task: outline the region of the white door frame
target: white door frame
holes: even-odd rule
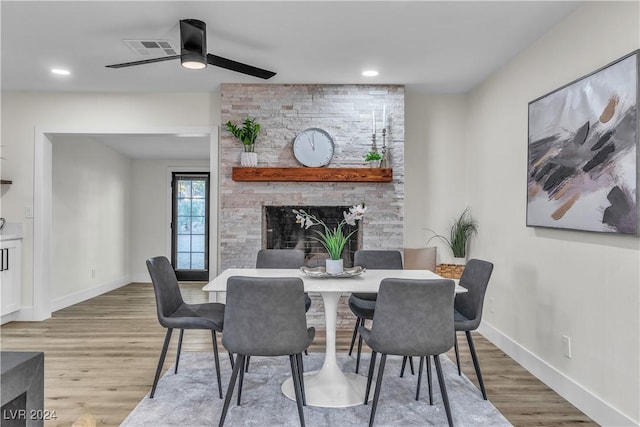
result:
[[[131,129],[123,129],[49,128],[35,128],[34,139],[34,195],[33,206],[34,210],[33,227],[33,267],[32,300],[33,308],[31,320],[44,320],[51,317],[51,291],[52,203],[52,142],[50,137],[59,134],[160,134],[201,133],[210,135],[210,190],[217,192],[210,196],[210,272],[216,275],[218,266],[218,190],[219,186],[218,149],[218,127],[192,126],[180,126],[167,128]]]

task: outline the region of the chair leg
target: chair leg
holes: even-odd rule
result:
[[[350,346],[348,355],[351,356],[355,342],[355,340],[358,334],[358,329],[360,325],[360,322],[361,318],[357,317],[356,320],[356,322],[353,333]]]
[[[244,372],[247,373],[248,373],[250,360],[250,356],[246,356],[245,368]]]
[[[426,360],[427,364],[427,373],[428,385],[429,399],[429,403],[432,407],[433,403],[432,382],[431,361],[431,356],[427,356]]]
[[[234,362],[233,355],[230,353],[228,353],[230,361],[230,365],[233,370],[234,367]]]
[[[164,342],[160,357],[156,371],[152,389],[150,394],[150,398],[154,397],[155,392],[159,378],[165,360],[166,354],[170,341],[173,329],[172,328],[168,328],[166,333]]]
[[[229,406],[235,384],[239,371],[244,365],[244,355],[237,355],[236,359],[230,380],[222,411],[220,420],[219,427],[223,426]]]
[[[239,373],[238,386],[237,405],[240,406],[241,404],[241,398],[244,375],[245,370],[244,369],[240,369]],[[246,356],[247,363],[250,356]],[[246,363],[245,361],[245,365],[246,367]]]
[[[301,388],[299,374],[297,366],[297,359],[296,355],[289,355],[293,382],[296,399],[296,401],[300,422],[301,427],[305,426],[303,407],[302,401]]]
[[[178,368],[180,357],[182,344],[184,332],[184,329],[181,329],[180,332],[178,345],[177,350],[177,354],[175,368],[174,374],[178,374]]]
[[[456,361],[459,377],[461,374],[461,370],[459,352],[459,348],[458,343],[457,332],[455,332],[454,347],[456,359]]]
[[[411,356],[409,356],[408,359],[409,359],[409,363],[412,376],[413,375],[415,375],[413,360]]]
[[[417,385],[416,394],[415,400],[418,401],[419,400],[419,396],[423,371],[424,363],[424,356],[422,356],[421,358],[420,356],[419,369]]]
[[[364,405],[367,405],[372,381],[375,364],[377,353],[373,351],[372,352],[372,356],[371,356],[369,368],[368,372],[366,388],[364,401]]]
[[[408,357],[409,356],[404,356],[403,358],[400,375],[400,378],[403,378],[404,373]]]
[[[444,376],[442,372],[441,364],[440,362],[439,355],[434,355],[434,361],[439,382],[442,397],[445,408],[446,413],[449,427],[453,427],[453,421],[449,404],[448,397],[444,380]]]
[[[304,383],[304,370],[302,354],[300,353],[296,355],[296,359],[297,365],[300,384],[301,389],[302,401],[303,406],[306,406],[306,399]]]
[[[220,399],[224,398],[223,397],[222,392],[221,378],[219,358],[218,348],[216,335],[216,331],[212,329],[211,331],[213,346],[216,371],[219,394]]]
[[[356,362],[356,366],[355,373],[358,373],[359,369],[360,361],[361,357],[362,343],[363,341],[362,336],[359,336],[358,339],[357,358]]]
[[[373,425],[376,409],[377,409],[377,405],[379,398],[382,381],[384,370],[386,359],[386,354],[382,354],[381,357],[377,379],[377,380],[372,407],[369,423],[369,427],[372,427]]]
[[[470,350],[475,370],[483,397],[484,400],[487,400],[487,397],[484,385],[483,379],[473,341],[472,336],[470,331],[465,331]]]

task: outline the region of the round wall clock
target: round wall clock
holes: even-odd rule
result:
[[[328,165],[333,157],[334,151],[334,142],[331,136],[325,130],[318,128],[310,128],[303,131],[297,135],[293,143],[293,150],[295,158],[303,165],[309,167],[319,167]]]

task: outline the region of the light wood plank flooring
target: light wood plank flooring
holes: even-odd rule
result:
[[[154,296],[151,284],[132,284],[54,313],[51,319],[41,322],[14,322],[1,326],[0,345],[2,350],[29,351],[45,351],[45,409],[56,412],[57,420],[46,422],[44,426],[117,426],[150,390],[165,331],[157,322]],[[597,425],[590,419],[530,374],[479,334],[474,335],[489,399],[511,423],[517,426],[550,426]],[[202,331],[186,331],[182,351],[211,351],[210,333]],[[194,303],[206,301],[206,295],[201,290],[201,284],[182,284],[184,300]],[[464,336],[460,335],[460,344],[463,372],[477,385],[474,371]],[[342,330],[337,333],[337,351],[348,351],[352,330]],[[324,331],[318,331],[310,351],[320,352],[324,350]],[[175,361],[176,333],[165,364],[165,370]],[[228,363],[228,358],[222,357],[220,363]],[[455,361],[451,351],[450,358]]]

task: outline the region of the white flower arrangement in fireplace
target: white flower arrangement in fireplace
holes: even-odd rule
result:
[[[327,251],[331,260],[340,260],[342,252],[348,240],[357,230],[355,230],[345,236],[343,232],[343,227],[347,224],[355,227],[357,221],[362,219],[367,209],[364,203],[352,206],[348,211],[343,212],[344,219],[334,228],[330,229],[323,221],[301,209],[297,210],[292,210],[296,215],[296,223],[300,224],[301,228],[307,229],[312,226],[321,224],[325,231],[313,230],[321,237],[311,237],[315,240],[319,241]]]

